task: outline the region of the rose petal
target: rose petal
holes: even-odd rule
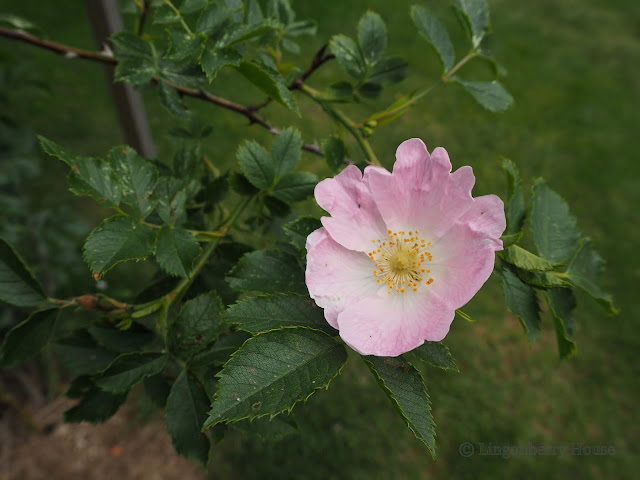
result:
[[[316,301],[317,305],[325,309],[325,317],[330,325],[337,329],[337,316],[345,307],[348,303],[357,301],[364,296],[373,295],[378,291],[379,287],[374,278],[372,262],[366,254],[346,249],[336,242],[332,238],[324,228],[320,228],[309,235],[306,246],[307,252],[306,283],[311,297]]]

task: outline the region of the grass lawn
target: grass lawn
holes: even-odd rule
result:
[[[603,283],[614,295],[622,314],[611,319],[587,296],[580,296],[576,314],[578,354],[571,360],[559,362],[550,315],[543,315],[544,334],[531,348],[517,320],[507,314],[497,279],[493,278],[465,310],[478,320],[474,325],[457,319],[445,341],[458,361],[460,373],[424,370],[438,427],[438,458],[436,462],[405,427],[357,355],[353,355],[343,375],[295,411],[302,429],[300,436],[268,444],[233,433],[213,450],[212,470],[218,478],[382,478],[565,478],[635,478],[640,465],[639,367],[637,359],[640,343],[633,321],[640,317],[637,291],[640,280],[640,225],[636,211],[640,202],[640,116],[640,5],[630,0],[573,0],[522,2],[489,0],[493,15],[493,51],[509,72],[504,81],[517,103],[501,116],[485,112],[457,86],[439,87],[407,115],[376,132],[371,142],[382,163],[390,167],[397,144],[410,137],[421,137],[429,148],[445,146],[455,167],[471,164],[477,177],[475,193],[506,192],[499,156],[515,160],[528,184],[539,175],[567,199],[583,231],[590,235],[608,264]],[[121,139],[101,65],[67,59],[1,38],[0,49],[33,62],[51,82],[53,95],[20,99],[20,116],[28,119],[34,130],[81,154],[103,154]],[[410,2],[374,0],[312,2],[299,0],[294,3],[300,18],[313,17],[320,23],[319,33],[295,60],[305,65],[320,45],[336,32],[354,36],[357,19],[370,7],[387,21],[390,53],[404,56],[410,62],[410,77],[374,104],[381,107],[398,93],[433,83],[439,76],[438,58],[416,33],[408,14]],[[81,0],[45,6],[41,3],[0,0],[0,11],[18,14],[37,22],[52,39],[83,48],[95,49]],[[271,139],[257,127],[245,128],[246,120],[212,106],[188,102],[205,115],[215,130],[207,152],[220,166],[227,163],[243,138]],[[515,456],[511,458],[479,454],[482,445],[615,446],[614,455]],[[299,124],[307,141],[325,136],[331,127],[321,110],[299,97],[304,119]],[[76,200],[65,189],[63,167],[56,165],[47,170],[60,180],[43,194],[43,201],[70,202],[87,209],[86,218],[97,223],[99,218],[86,199]],[[168,118],[151,90],[144,93],[161,158],[167,147]],[[260,99],[260,95],[242,92],[235,77],[224,73],[212,89],[238,100]],[[314,75],[310,84],[319,87],[346,76],[334,61]],[[269,106],[265,113],[274,124],[284,126],[298,120],[278,106]],[[464,442],[474,443],[475,454],[467,458],[458,452]],[[452,20],[450,12],[436,1],[426,3]],[[304,155],[311,168],[323,172],[319,159]],[[454,35],[459,58],[465,53],[459,36]],[[470,69],[481,77],[487,73],[471,64]],[[352,112],[368,112],[372,107],[356,107]]]

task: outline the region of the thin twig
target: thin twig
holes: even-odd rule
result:
[[[41,39],[24,31],[0,27],[0,36],[18,40],[37,46],[62,55],[68,58],[81,58],[116,65],[117,61],[113,56],[97,52],[82,50],[56,42]],[[203,89],[198,89],[181,86],[170,82],[166,82],[182,95],[207,101],[213,104],[245,116],[251,124],[258,124],[274,135],[280,134],[280,130],[273,126],[257,113],[255,107],[247,106],[214,95]],[[321,149],[315,144],[303,144],[302,149],[318,156],[323,156]],[[317,67],[311,68],[301,76],[310,75]],[[155,82],[165,81],[155,78]],[[327,61],[323,60],[318,66]]]

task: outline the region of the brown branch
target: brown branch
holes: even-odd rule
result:
[[[117,61],[113,56],[97,52],[82,50],[56,42],[41,39],[24,31],[0,27],[0,37],[5,37],[25,42],[38,47],[63,55],[68,58],[81,58],[116,65]],[[280,130],[273,126],[257,113],[255,106],[246,106],[214,95],[202,89],[198,89],[181,86],[170,82],[166,82],[182,95],[206,101],[218,106],[245,116],[251,124],[258,124],[274,135],[280,134]],[[302,144],[304,150],[319,156],[324,156],[317,144]],[[300,78],[305,79],[320,65],[326,61],[326,59],[314,67],[317,62],[315,58],[312,65]],[[155,81],[164,81],[156,78]]]
[[[328,45],[324,45],[316,54],[309,68],[293,82],[289,89],[292,90],[300,89],[307,79],[321,66],[328,61],[335,58],[334,54],[325,54]]]

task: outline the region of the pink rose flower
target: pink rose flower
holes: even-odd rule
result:
[[[426,340],[441,341],[448,332],[456,310],[468,302],[492,274],[496,252],[503,248],[500,237],[506,226],[503,202],[495,194],[473,198],[471,192],[475,179],[471,167],[465,166],[453,172],[447,152],[438,147],[430,155],[421,139],[409,139],[398,147],[392,174],[382,167],[368,166],[362,175],[357,166],[349,166],[335,177],[323,180],[315,187],[315,197],[319,205],[332,216],[321,218],[323,227],[311,233],[306,241],[307,257],[306,282],[311,297],[323,309],[327,322],[339,331],[341,338],[353,349],[363,355],[396,356],[416,348]]]

